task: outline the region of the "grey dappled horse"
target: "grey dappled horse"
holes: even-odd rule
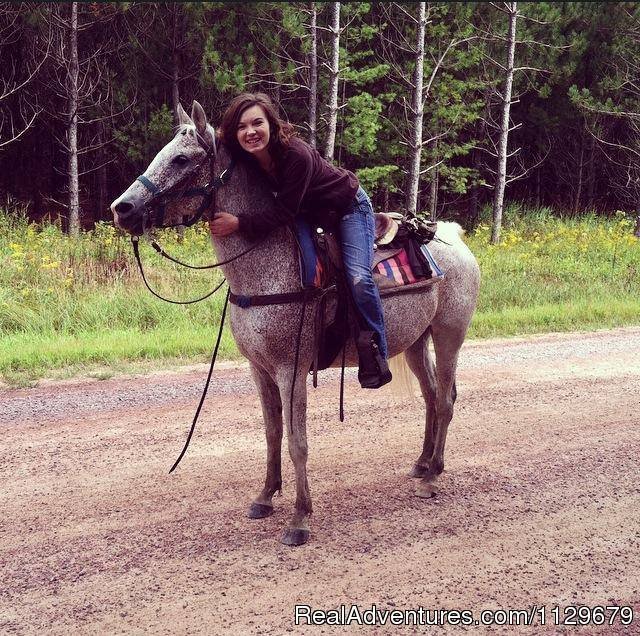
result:
[[[404,352],[408,366],[418,379],[426,405],[426,421],[423,447],[411,474],[424,480],[419,490],[424,496],[436,491],[433,483],[444,468],[444,448],[456,394],[455,377],[458,355],[475,308],[479,286],[479,268],[474,257],[460,238],[461,230],[457,224],[439,223],[437,235],[446,242],[433,241],[429,247],[446,277],[437,284],[411,293],[382,298],[390,356]],[[281,488],[281,447],[284,423],[287,427],[289,452],[295,468],[296,490],[295,512],[281,540],[288,545],[300,545],[308,540],[312,505],[306,471],[307,455],[306,417],[308,371],[312,364],[314,337],[312,326],[316,300],[307,304],[297,370],[294,378],[294,355],[302,305],[298,303],[244,308],[232,305],[230,309],[231,329],[239,350],[248,360],[260,397],[266,430],[267,450],[267,472],[264,486],[250,507],[250,518],[264,518],[273,512],[272,498]],[[156,155],[143,176],[163,192],[176,188],[203,186],[230,165],[230,158],[223,146],[216,149],[214,133],[201,106],[195,101],[190,118],[180,106],[180,126],[176,136]],[[233,292],[239,296],[289,292],[301,289],[296,241],[288,228],[280,228],[265,236],[257,248],[222,268]],[[273,199],[264,180],[248,166],[237,164],[227,185],[217,189],[214,209],[234,214],[257,214],[271,204]],[[141,233],[144,210],[154,196],[148,186],[137,180],[111,205],[116,225],[134,233]],[[212,239],[219,260],[230,259],[250,246],[238,233],[222,239]],[[184,216],[192,214],[200,201],[168,203],[164,219],[165,224],[180,223]],[[357,366],[357,353],[352,339],[346,350],[347,366]],[[428,343],[431,338],[435,352],[435,365],[430,355]],[[293,394],[292,411],[288,409],[291,390]]]

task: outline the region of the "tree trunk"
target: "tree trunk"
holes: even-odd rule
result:
[[[309,55],[309,66],[310,70],[309,87],[309,102],[308,106],[309,118],[309,129],[310,127],[309,142],[314,149],[317,143],[317,83],[318,79],[317,66],[317,8],[315,2],[311,2],[311,24],[310,28],[311,34],[311,47]]]
[[[470,195],[469,207],[466,222],[466,229],[471,230],[477,223],[479,216],[479,189],[477,186],[472,188]]]
[[[486,87],[483,93],[484,105],[484,116],[480,117],[476,125],[476,132],[478,143],[482,144],[487,135],[487,122],[490,118],[491,87]],[[471,229],[477,225],[480,219],[481,189],[481,185],[474,185],[471,192],[470,207],[468,217],[468,228]],[[472,152],[472,166],[478,177],[481,177],[484,167],[482,159],[482,154],[479,148],[475,148]]]
[[[179,121],[178,112],[178,106],[180,102],[179,83],[179,70],[178,53],[174,48],[172,58],[172,81],[171,85],[172,91],[172,107],[174,115],[174,120],[177,125]]]
[[[104,122],[99,122],[99,142],[101,146],[99,153],[99,167],[97,171],[97,186],[98,194],[96,203],[97,209],[94,209],[93,218],[94,222],[102,220],[105,212],[108,208],[108,187],[107,172],[108,152],[103,145],[107,135]]]
[[[580,205],[582,197],[583,184],[584,162],[584,137],[581,137],[580,148],[580,154],[578,167],[577,184],[573,208],[573,212],[574,216],[577,216],[580,210]]]
[[[470,193],[469,206],[466,219],[466,227],[469,231],[478,224],[480,213],[480,186],[476,184],[471,187]],[[480,175],[480,152],[477,148],[472,151],[472,166],[477,175]],[[478,139],[483,139],[479,134]]]
[[[343,116],[340,122],[340,133],[338,149],[338,157],[337,161],[338,165],[342,165],[342,152],[344,133],[345,120]],[[346,81],[343,80],[342,87],[341,100],[341,104],[346,104]],[[346,56],[348,49],[348,33],[345,28],[343,42],[343,49]]]
[[[640,201],[639,199],[636,205],[636,223],[634,231],[634,236],[640,238]]]
[[[271,96],[273,101],[279,109],[280,108],[281,94],[282,72],[281,55],[278,53],[283,50],[282,44],[281,31],[276,28],[273,34],[274,40],[274,50],[279,52],[272,56],[270,62],[270,70],[273,77],[273,82],[271,86]],[[279,6],[279,3],[275,3],[272,13],[277,23],[281,23],[283,19],[283,13]]]
[[[281,92],[281,79],[280,79],[282,70],[280,64],[280,59],[278,56],[274,56],[272,63],[271,71],[274,79],[271,90],[271,96],[273,101],[280,110]],[[279,51],[280,45],[278,41],[277,47]]]
[[[98,169],[98,173],[97,177],[98,181],[98,208],[94,216],[94,221],[100,221],[105,219],[105,211],[107,211],[109,203],[108,198],[108,186],[106,156],[104,153],[101,160],[102,164]]]
[[[437,220],[438,193],[439,185],[439,172],[437,168],[433,169],[432,179],[430,185],[430,201],[429,203],[430,217],[433,221]]]
[[[68,150],[68,159],[69,233],[74,236],[79,234],[80,226],[79,191],[78,152],[78,81],[79,75],[78,52],[78,33],[77,20],[78,2],[71,2],[71,16],[69,30],[70,59],[68,70],[68,97],[69,117],[67,134]]]
[[[339,59],[340,17],[340,2],[333,2],[331,8],[331,25],[328,29],[331,31],[332,53],[330,67],[329,92],[329,114],[328,131],[325,149],[325,158],[330,161],[333,160],[337,125],[338,99]]]
[[[590,136],[589,155],[587,166],[587,192],[585,204],[585,208],[588,210],[593,210],[594,196],[595,172],[595,164],[594,160],[595,156],[595,141],[593,136]]]
[[[498,170],[494,196],[493,215],[493,224],[491,238],[491,244],[499,243],[502,221],[506,180],[507,152],[509,128],[509,121],[513,80],[516,36],[517,2],[505,3],[509,11],[507,71],[503,99],[501,130],[499,143]]]
[[[179,83],[179,72],[180,68],[178,48],[177,49],[178,35],[178,8],[174,5],[172,9],[173,25],[172,54],[172,74],[171,78],[172,100],[172,107],[174,115],[174,121],[177,125],[179,122],[178,111],[178,106],[180,102]]]
[[[426,3],[421,1],[418,5],[418,26],[415,55],[414,59],[415,63],[411,109],[412,115],[411,127],[412,133],[406,206],[408,216],[416,215],[417,211],[418,195],[422,146],[423,115],[424,111],[423,102],[424,47],[426,19]]]

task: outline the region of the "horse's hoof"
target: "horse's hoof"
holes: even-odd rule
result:
[[[283,534],[282,543],[289,546],[297,546],[305,544],[308,541],[310,534],[309,530],[305,529],[295,528],[287,528]]]
[[[435,497],[439,491],[439,488],[434,484],[430,482],[423,482],[418,485],[416,491],[416,495],[422,498],[429,499]]]
[[[247,516],[252,519],[260,519],[265,518],[273,514],[274,510],[273,506],[268,505],[255,502],[254,501],[251,505]]]
[[[414,464],[413,468],[409,474],[410,477],[415,478],[421,478],[428,474],[430,470],[428,466],[422,466],[418,464]]]

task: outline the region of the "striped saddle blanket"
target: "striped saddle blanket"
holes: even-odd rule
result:
[[[379,255],[382,259],[376,258],[374,262],[377,261],[373,268],[373,278],[380,289],[384,289],[409,285],[430,279],[443,277],[443,273],[437,264],[426,244],[418,244],[409,238],[404,247],[392,251],[397,252],[389,255],[383,253]]]

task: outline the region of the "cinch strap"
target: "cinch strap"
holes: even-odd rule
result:
[[[247,308],[253,306],[265,306],[279,304],[289,304],[291,303],[311,300],[322,295],[327,291],[319,288],[312,288],[288,293],[255,295],[251,296],[243,295],[237,295],[231,292],[228,300],[233,304],[242,308]]]

